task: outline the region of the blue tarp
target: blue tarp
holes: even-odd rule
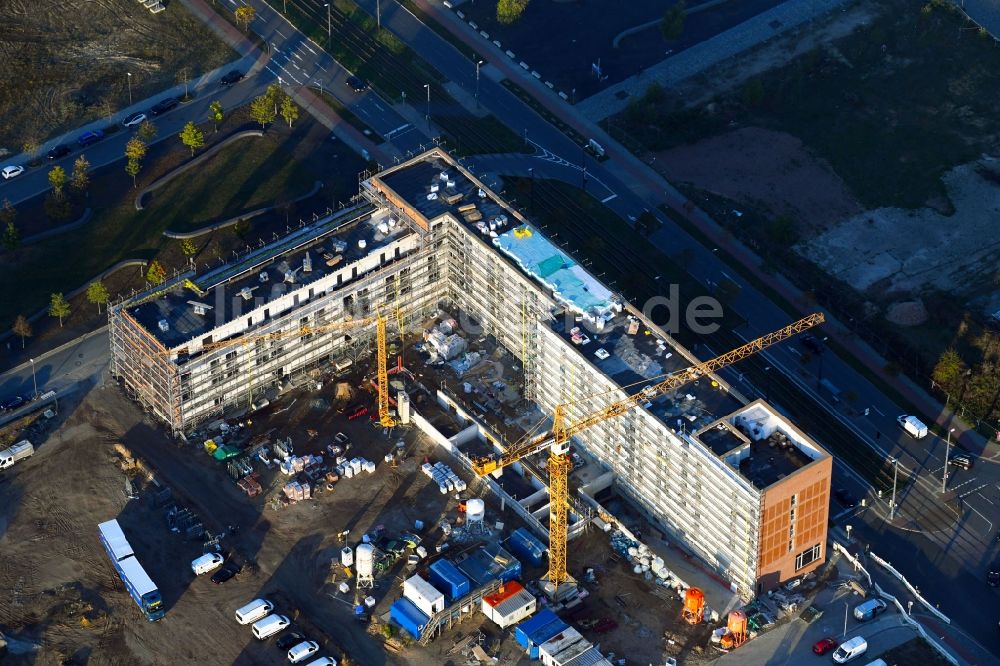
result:
[[[470,593],[471,589],[469,580],[451,561],[440,559],[431,564],[429,568],[430,582],[437,588],[445,593],[449,601],[453,601]]]
[[[407,599],[400,599],[391,606],[390,613],[390,618],[415,639],[419,640],[429,618]]]
[[[541,566],[546,552],[546,546],[525,527],[521,527],[514,531],[508,539],[508,545],[513,553],[522,558],[527,560],[535,566]]]

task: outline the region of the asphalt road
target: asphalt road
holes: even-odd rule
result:
[[[852,367],[828,350],[818,358],[803,364],[800,350],[794,343],[764,352],[764,356],[786,379],[797,383],[834,417],[842,420],[866,443],[887,457],[894,456],[911,471],[918,472],[922,489],[900,497],[900,508],[905,514],[911,497],[922,513],[933,510],[926,500],[933,494],[933,476],[944,463],[944,443],[933,435],[918,441],[905,436],[894,419],[904,411]],[[582,149],[495,81],[503,76],[489,71],[479,82],[481,105],[538,147],[534,156],[504,156],[467,159],[473,170],[527,175],[530,167],[539,178],[551,171],[578,175],[588,191],[625,219],[633,219],[646,209],[654,210],[662,200],[645,201],[611,172],[630,174],[629,164],[597,163],[584,154]],[[992,558],[995,550],[992,539],[983,537],[1000,522],[1000,505],[982,492],[996,487],[997,472],[992,460],[981,460],[972,471],[953,474],[950,487],[965,495],[963,518],[935,535],[945,561],[927,585],[955,583],[946,572],[953,566],[980,576],[983,563]],[[660,217],[663,226],[650,240],[671,256],[687,250],[691,275],[713,290],[723,278],[734,282],[741,288],[731,306],[747,323],[738,332],[749,340],[786,325],[792,317],[726,265],[714,252],[666,218]],[[381,2],[381,22],[454,83],[473,96],[476,89],[475,64],[396,2]],[[834,482],[867,490],[864,480],[840,465]],[[980,624],[981,612],[968,606],[955,608],[955,619],[961,624]],[[846,413],[843,399],[834,403],[834,393],[852,391],[861,416]],[[904,560],[899,564],[904,573],[918,579],[927,578],[927,572],[907,571],[911,563]],[[358,0],[360,5],[374,16],[377,0]],[[917,415],[929,423],[935,415]],[[933,523],[942,523],[943,516],[936,516]],[[822,441],[823,433],[812,433]]]

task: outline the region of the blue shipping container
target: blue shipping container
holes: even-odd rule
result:
[[[515,628],[515,639],[527,652],[531,659],[539,659],[539,647],[544,643],[561,632],[569,628],[569,625],[559,618],[549,609],[543,609],[532,618],[522,623]]]
[[[407,599],[400,599],[391,606],[390,615],[391,619],[399,624],[401,628],[411,635],[415,639],[419,640],[429,618],[423,613],[411,602]]]
[[[449,601],[453,601],[470,593],[471,589],[469,578],[462,574],[452,562],[444,559],[440,559],[431,564],[429,568],[430,582],[437,588],[445,593]]]
[[[529,561],[533,566],[541,566],[546,552],[546,546],[526,528],[522,527],[514,531],[508,539],[508,544],[512,552],[518,556]]]

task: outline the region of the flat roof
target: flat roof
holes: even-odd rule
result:
[[[377,252],[391,242],[413,232],[405,224],[393,222],[393,228],[379,227],[389,219],[386,211],[376,211],[370,206],[362,206],[346,211],[248,253],[237,261],[206,272],[189,280],[177,282],[161,295],[133,306],[125,305],[127,312],[165,347],[174,348],[206,335],[215,329],[274,299],[306,286],[359,259]],[[327,266],[326,257],[342,257],[335,266]],[[250,299],[246,300],[240,295],[246,289]],[[310,271],[305,271],[307,255]],[[199,314],[199,303],[205,306]]]

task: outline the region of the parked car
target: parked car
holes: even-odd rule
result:
[[[24,167],[19,165],[10,165],[3,168],[1,173],[4,179],[8,180],[13,178],[19,175],[24,172]]]
[[[215,572],[211,577],[211,582],[215,584],[222,584],[228,581],[234,577],[240,572],[241,568],[234,565],[229,565]]]
[[[865,601],[854,608],[853,614],[856,620],[861,621],[865,621],[870,620],[886,610],[887,605],[882,599],[873,598]]]
[[[293,631],[276,640],[275,644],[278,649],[283,650],[287,650],[306,640],[306,637],[301,632]]]
[[[19,395],[15,395],[0,402],[0,410],[5,411],[10,411],[18,408],[27,403],[27,400],[23,397]]]
[[[298,663],[315,655],[319,650],[319,646],[317,642],[313,641],[304,641],[290,648],[287,655],[290,663]]]
[[[835,649],[839,644],[836,638],[832,637],[826,637],[815,643],[812,649],[815,654],[819,655],[823,655],[830,651]]]
[[[102,130],[95,130],[86,132],[79,137],[78,140],[79,145],[84,146],[88,146],[98,142],[105,137]]]
[[[836,501],[846,508],[853,508],[857,506],[858,500],[844,488],[838,488],[833,491],[833,495]]]
[[[988,585],[992,587],[996,587],[1000,586],[1000,560],[997,560],[991,565],[987,571],[987,575],[986,577]]]
[[[232,70],[226,74],[220,79],[220,83],[225,86],[232,85],[239,82],[243,79],[245,75],[241,71],[237,70]]]
[[[355,92],[361,92],[365,91],[368,87],[367,82],[360,78],[356,76],[350,76],[346,81],[347,85]]]
[[[49,151],[47,156],[49,161],[59,159],[71,153],[71,148],[65,144],[58,144]]]
[[[131,127],[139,125],[147,119],[146,113],[138,112],[140,113],[134,113],[125,118],[122,123],[124,127]]]
[[[179,100],[176,98],[168,98],[163,100],[162,100],[153,106],[150,111],[151,115],[156,116],[160,115],[174,108],[179,104]]]
[[[973,459],[968,454],[954,454],[949,460],[949,464],[964,470],[970,470],[973,466]]]
[[[843,643],[837,648],[832,657],[834,662],[842,664],[852,660],[862,655],[867,651],[867,642],[862,636],[856,636]]]
[[[220,553],[207,553],[195,559],[191,563],[191,567],[194,574],[199,575],[215,570],[223,564],[224,558]]]

